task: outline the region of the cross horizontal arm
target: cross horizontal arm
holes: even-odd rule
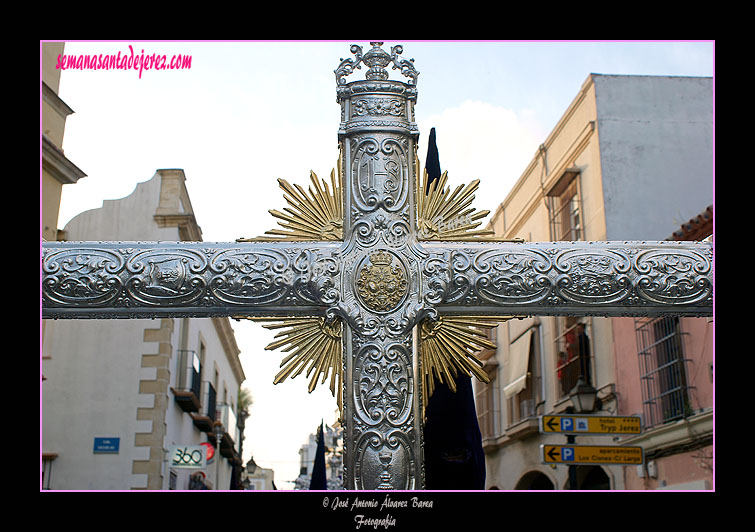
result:
[[[542,315],[654,316],[667,315],[692,316],[711,316],[713,312],[713,251],[711,243],[662,241],[658,242],[552,242],[530,243],[491,242],[479,243],[423,243],[423,247],[431,256],[424,264],[423,290],[425,302],[435,306],[442,314],[495,315],[499,314]]]
[[[332,282],[336,266],[330,256],[339,245],[322,243],[257,242],[229,243],[184,242],[56,242],[42,244],[42,318],[146,318],[169,317],[268,316],[320,313],[333,301]]]

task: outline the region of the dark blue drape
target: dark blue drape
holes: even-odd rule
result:
[[[317,438],[317,445],[311,480],[309,490],[326,490],[327,486],[325,460],[325,452],[324,439],[323,424],[321,420],[321,424],[318,429]]]
[[[481,435],[477,419],[471,377],[460,375],[456,379],[456,390],[455,394],[445,383],[436,382],[435,390],[426,407],[426,423],[424,429],[425,469],[425,487],[429,490],[483,490],[485,485],[485,460]],[[429,136],[428,149],[425,167],[428,173],[428,185],[441,176],[435,128],[432,128]]]

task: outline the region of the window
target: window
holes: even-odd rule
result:
[[[581,210],[581,196],[579,188],[579,169],[568,169],[546,196],[549,213],[551,238],[557,241],[575,241],[584,239]]]
[[[592,385],[591,356],[588,337],[583,324],[579,323],[575,317],[557,318],[556,358],[556,367],[558,388],[557,393],[559,397],[567,397],[581,375],[587,383]],[[580,171],[575,168],[568,168],[546,196],[549,213],[551,238],[555,241],[575,241],[584,239],[584,230],[581,210]]]
[[[644,415],[646,428],[686,417],[690,412],[690,406],[683,348],[681,323],[678,317],[663,317],[659,318],[644,318],[635,320]]]
[[[556,367],[559,397],[567,397],[581,375],[588,384],[593,385],[592,372],[592,356],[589,337],[587,333],[585,324],[572,317],[558,318],[558,327],[561,332],[555,341],[556,361]]]
[[[214,372],[213,383],[213,387],[216,391],[216,393],[219,389],[219,372],[216,364],[214,364]]]
[[[178,374],[177,389],[184,391],[192,391],[198,398],[200,393],[201,373],[201,365],[199,356],[194,351],[188,350],[183,350],[179,349],[177,352]]]
[[[499,433],[498,422],[498,400],[496,390],[496,381],[498,365],[494,358],[485,362],[484,368],[488,375],[491,383],[476,382],[476,394],[475,401],[477,412],[478,422],[481,434],[483,440],[496,437]]]
[[[496,350],[483,349],[477,356],[483,361],[483,369],[486,373],[490,381],[489,383],[475,381],[475,403],[477,412],[478,422],[483,440],[499,436],[499,403],[497,387],[497,378],[499,365],[495,356]],[[495,344],[496,340],[497,329],[494,328],[488,331],[488,339]]]
[[[517,337],[509,346],[506,362],[504,364],[506,379],[504,386],[504,392],[507,402],[507,418],[510,425],[535,416],[535,407],[540,400],[541,374],[537,328],[530,328]]]
[[[200,407],[201,387],[201,364],[198,356],[193,350],[185,350],[179,349],[177,352],[177,367],[176,386],[172,389],[177,404],[185,411],[190,413],[198,411]]]
[[[42,490],[49,490],[51,478],[53,462],[58,456],[56,453],[48,453],[42,452]]]

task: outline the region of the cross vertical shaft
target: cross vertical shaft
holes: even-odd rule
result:
[[[345,433],[344,484],[347,489],[419,489],[423,488],[420,398],[417,365],[416,311],[419,307],[419,260],[422,254],[416,245],[416,212],[415,201],[417,129],[413,110],[417,88],[412,84],[388,80],[384,67],[397,58],[400,48],[394,48],[392,57],[373,42],[373,48],[362,56],[360,47],[351,47],[358,61],[345,60],[336,72],[341,116],[339,140],[344,188],[344,248],[340,258],[343,267],[340,312],[345,321],[344,348],[344,427]],[[341,76],[346,68],[359,67],[359,60],[371,67],[364,80],[346,84]]]

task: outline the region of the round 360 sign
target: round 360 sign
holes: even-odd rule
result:
[[[203,445],[175,445],[170,448],[170,467],[180,469],[202,469],[206,467],[207,461],[207,451]]]

